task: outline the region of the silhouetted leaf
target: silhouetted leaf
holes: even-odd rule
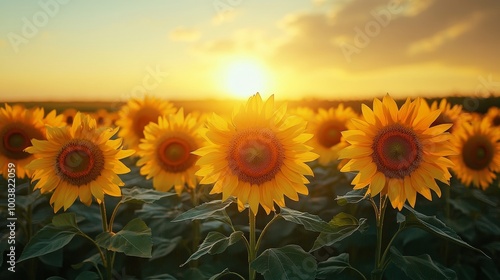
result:
[[[409,277],[414,280],[442,279],[457,279],[456,273],[452,270],[434,262],[428,254],[417,256],[403,256],[395,247],[391,247],[390,250],[391,253],[390,257],[391,261]]]
[[[313,256],[306,252],[299,245],[288,245],[280,248],[272,248],[266,250],[252,262],[251,267],[264,276],[265,280],[286,279],[301,279],[305,280],[310,279],[315,279],[317,267],[317,263]]]

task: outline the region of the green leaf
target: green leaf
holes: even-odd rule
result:
[[[474,197],[480,201],[487,204],[492,207],[497,207],[497,203],[494,201],[484,193],[484,191],[476,189],[471,189],[472,193],[473,197]]]
[[[137,187],[131,188],[122,188],[122,196],[121,203],[131,202],[134,203],[152,203],[164,197],[175,196],[177,193],[169,192],[162,192],[154,190]]]
[[[306,230],[317,232],[334,232],[334,229],[326,222],[316,215],[311,214],[299,211],[284,207],[282,207],[279,214],[282,217],[287,221],[302,225],[303,225]]]
[[[346,193],[345,195],[341,196],[337,196],[336,201],[337,199],[337,203],[341,206],[343,206],[347,204],[355,204],[365,199],[366,189],[365,187],[364,189],[352,190]]]
[[[52,218],[52,224],[56,227],[68,227],[73,228],[79,231],[80,231],[77,224],[76,219],[76,214],[71,212],[69,213],[64,213],[57,215]]]
[[[442,279],[457,279],[456,273],[452,270],[434,262],[428,254],[417,256],[404,256],[394,247],[390,247],[391,257],[391,261],[409,277],[414,280]]]
[[[182,237],[178,236],[176,238],[170,239],[161,238],[154,242],[155,246],[155,248],[153,251],[150,261],[166,256],[172,252],[182,240]]]
[[[79,263],[71,265],[72,268],[76,270],[77,270],[83,267],[83,265],[87,263],[91,264],[97,269],[100,264],[102,264],[102,260],[100,255],[101,254],[97,253],[91,256]]]
[[[99,280],[101,279],[99,275],[96,273],[92,271],[83,271],[74,279],[77,280]]]
[[[338,213],[329,223],[333,231],[328,233],[323,232],[319,234],[312,247],[309,252],[312,252],[321,248],[325,246],[330,246],[350,236],[357,231],[363,231],[366,226],[366,219],[362,218],[358,221],[355,217],[345,213]]]
[[[229,271],[228,267],[221,272],[214,275],[209,278],[208,280],[216,280],[223,276],[228,275],[232,275],[239,276],[238,279],[243,279],[245,278],[237,273]]]
[[[63,261],[64,257],[63,254],[63,250],[56,250],[56,251],[46,254],[39,256],[39,260],[44,264],[56,267],[63,267]]]
[[[188,220],[196,220],[205,219],[209,218],[219,211],[222,211],[235,201],[235,198],[230,198],[225,201],[217,200],[211,201],[200,205],[181,214],[175,218],[172,222],[176,222]]]
[[[352,274],[342,274],[347,270],[345,269],[350,269],[357,272],[360,278],[364,279],[364,276],[360,274],[357,270],[352,267],[349,262],[349,254],[345,253],[340,254],[340,255],[329,258],[325,261],[318,263],[318,268],[316,278],[319,279],[352,279]]]
[[[61,227],[56,227],[52,224],[49,224],[38,231],[32,238],[28,243],[24,249],[18,261],[19,262],[32,258],[44,255],[55,251],[62,248],[66,245],[72,240],[75,235],[79,234],[79,231],[74,228],[69,227],[59,228]]]
[[[42,196],[39,190],[37,190],[27,195],[20,195],[16,196],[16,206],[23,209],[26,212],[29,206],[33,206],[35,202],[38,198]]]
[[[160,280],[158,279],[165,280],[176,280],[178,279],[169,274],[159,274],[161,275],[157,275],[146,277],[145,280]]]
[[[305,280],[310,279],[315,279],[317,267],[317,263],[313,256],[304,251],[299,245],[288,245],[283,247],[267,249],[251,263],[251,267],[264,276],[265,280],[284,279],[301,279]]]
[[[129,256],[134,256],[139,257],[150,258],[152,249],[151,229],[139,218],[135,218],[128,223],[123,229],[116,233],[105,232],[100,234],[96,237],[96,243],[100,246],[109,250],[123,253]]]
[[[452,242],[465,247],[481,253],[489,258],[483,251],[470,245],[461,239],[452,229],[447,226],[441,221],[434,216],[427,216],[423,214],[418,212],[409,206],[405,205],[404,207],[410,212],[406,217],[406,222],[404,222],[404,226],[407,227],[415,226],[425,230],[440,237],[448,240]]]
[[[221,233],[217,232],[210,232],[205,239],[196,252],[191,255],[181,266],[183,266],[192,260],[197,260],[202,256],[208,254],[212,255],[221,253],[225,251],[227,247],[231,246],[238,241],[244,237],[243,232],[237,231],[232,233],[229,237],[227,237]]]

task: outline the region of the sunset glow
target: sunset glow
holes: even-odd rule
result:
[[[267,92],[267,74],[261,65],[251,60],[239,60],[231,63],[226,70],[225,87],[232,96],[239,98],[245,99],[249,96],[258,92]]]
[[[267,0],[233,1],[220,0],[201,3],[190,1],[123,2],[113,0],[98,5],[91,1],[43,0],[39,1],[3,1],[0,8],[0,101],[75,101],[80,100],[125,101],[130,97],[146,93],[172,100],[244,98],[258,91],[265,95],[275,94],[277,99],[362,99],[391,93],[395,98],[445,96],[451,94],[484,96],[500,93],[500,67],[496,60],[500,35],[500,1],[406,1],[380,0],[365,2],[360,0],[346,1],[281,1],[270,8]]]

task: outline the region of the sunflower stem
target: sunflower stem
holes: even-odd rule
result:
[[[110,251],[106,249],[105,253],[104,253],[106,261],[104,262],[103,260],[103,264],[106,269],[107,274],[106,272],[107,278],[105,279],[111,280],[112,278],[112,272],[113,264],[112,262],[114,258],[111,256]],[[105,204],[103,199],[100,204],[100,209],[102,221],[103,232],[111,232],[109,229],[108,225],[106,209]]]
[[[108,230],[108,232],[113,232],[113,227],[114,221],[118,211],[119,206],[121,206],[121,200],[120,203],[119,201],[114,209],[112,214],[110,218],[109,225],[107,226]]]
[[[103,232],[109,232],[108,225],[106,209],[104,202],[104,200],[99,204],[100,206],[100,211],[101,215],[102,223]]]
[[[27,208],[26,211],[26,229],[27,241],[28,243],[31,239],[33,235],[32,215],[33,213],[32,204],[30,203]],[[36,269],[36,264],[34,261],[34,259],[30,259],[29,262],[29,275],[30,279],[36,279],[36,277],[35,273],[37,268]],[[33,190],[34,184],[33,186],[32,181],[31,180],[28,186],[27,194],[28,198],[33,192]]]
[[[96,243],[97,242],[83,232],[79,234],[79,235],[90,241],[97,249],[101,258],[102,262],[104,267],[107,268],[107,259],[104,252],[102,251],[100,246]],[[102,275],[97,266],[96,265],[96,269],[98,270],[99,275],[101,275],[101,280],[102,278],[103,280]]]
[[[273,218],[268,222],[260,234],[258,240],[257,238],[257,243],[255,248],[255,252],[258,253],[260,246],[262,240],[264,235],[268,229],[271,224],[275,221],[281,217],[282,216],[278,214],[275,214]]]
[[[249,228],[250,226],[249,233],[249,243],[248,260],[249,280],[254,280],[255,278],[255,270],[251,267],[251,263],[254,261],[256,252],[256,221],[256,217],[250,207],[249,210]]]
[[[445,222],[447,223],[449,222],[451,217],[450,214],[450,197],[451,195],[449,186],[445,186],[444,189],[445,210]],[[449,246],[449,241],[447,240],[445,240],[444,247],[444,253],[443,251],[444,259],[444,264],[448,264]]]
[[[201,238],[201,225],[200,220],[194,220],[192,225],[193,227],[193,232],[192,249],[192,253],[196,252],[198,248]],[[199,197],[196,190],[198,188],[196,188],[192,190],[191,194],[191,198],[193,206],[193,208],[199,205]],[[198,260],[193,260],[191,263],[191,267],[195,268],[198,267]]]
[[[371,274],[373,280],[378,280],[382,279],[383,273],[384,260],[381,255],[382,253],[383,229],[383,225],[385,213],[387,202],[387,195],[380,195],[379,207],[375,214],[376,218],[377,236],[376,240],[375,263],[375,268]]]

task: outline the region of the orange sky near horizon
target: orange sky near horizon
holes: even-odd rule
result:
[[[0,3],[0,102],[33,101],[123,101],[146,93],[172,100],[245,98],[258,91],[265,97],[273,93],[277,99],[293,99],[312,98],[333,100],[370,98],[388,93],[397,98],[412,96],[478,95],[483,97],[500,91],[500,65],[497,60],[500,43],[500,2],[483,0],[476,1],[458,0],[377,0],[368,2],[357,0],[266,1],[262,0],[160,1],[122,1],[20,0]]]

